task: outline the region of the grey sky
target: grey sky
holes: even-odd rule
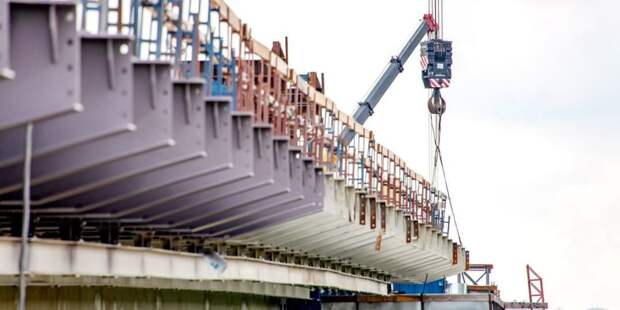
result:
[[[453,87],[443,92],[449,106],[444,119],[443,151],[459,224],[466,247],[472,251],[472,262],[495,263],[494,277],[505,300],[526,299],[525,263],[531,263],[544,278],[547,297],[553,308],[582,309],[593,306],[620,309],[620,300],[617,296],[620,280],[620,234],[616,226],[620,215],[620,115],[620,88],[617,81],[620,70],[620,2],[612,0],[477,0],[467,1],[445,0],[445,38],[454,41]],[[266,43],[289,34],[291,65],[299,72],[311,70],[326,73],[326,92],[344,111],[352,111],[392,55],[396,54],[414,29],[426,8],[426,1],[352,1],[228,0],[229,4],[252,29],[254,36]],[[418,172],[428,176],[428,117],[426,109],[427,92],[420,81],[417,57],[413,57],[367,124],[382,142],[402,157]]]

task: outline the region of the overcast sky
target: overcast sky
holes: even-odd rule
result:
[[[443,153],[458,220],[465,246],[472,252],[472,262],[495,264],[493,280],[499,285],[503,300],[525,300],[527,296],[525,265],[529,262],[544,278],[547,298],[553,309],[585,309],[594,305],[620,310],[620,234],[617,227],[620,214],[620,89],[618,83],[620,71],[620,2],[612,0],[445,0],[445,39],[454,41],[453,87],[442,92],[449,105],[443,121]],[[352,112],[392,55],[396,54],[416,27],[426,8],[426,0],[360,1],[227,0],[229,4],[252,29],[253,35],[265,44],[289,35],[291,64],[298,72],[311,71],[326,72],[326,92],[343,110]],[[426,108],[428,93],[421,85],[417,50],[405,69],[384,98],[367,126],[375,132],[378,140],[396,152],[418,172],[428,176],[428,116]]]

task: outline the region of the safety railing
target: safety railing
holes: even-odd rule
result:
[[[402,210],[414,220],[433,225],[448,234],[449,219],[446,215],[446,195],[431,186],[429,182],[409,168],[405,162],[388,149],[376,141],[372,132],[358,123],[349,115],[339,110],[335,103],[326,96],[315,73],[299,75],[287,64],[288,51],[283,51],[279,42],[274,42],[272,49],[253,39],[250,27],[241,20],[223,0],[81,0],[81,27],[86,31],[133,35],[133,51],[136,58],[168,60],[175,64],[173,74],[178,77],[203,77],[206,81],[204,89],[205,95],[225,95],[233,97],[233,110],[253,112],[255,122],[272,124],[275,135],[288,136],[291,144],[301,147],[305,155],[362,193],[372,196]],[[354,130],[358,136],[348,145],[341,144],[339,138],[346,127]]]

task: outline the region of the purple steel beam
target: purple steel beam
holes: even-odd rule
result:
[[[316,184],[317,186],[315,190],[318,197],[317,198],[319,202],[303,202],[286,205],[270,210],[270,214],[265,214],[252,220],[245,219],[239,221],[239,225],[235,225],[229,224],[229,228],[214,233],[213,236],[233,236],[240,235],[261,229],[262,228],[286,222],[305,216],[317,213],[323,210],[324,183],[322,171],[315,171]]]
[[[131,55],[121,54],[121,46],[129,46],[130,41],[129,37],[82,37],[78,40],[81,51],[81,58],[79,68],[81,76],[80,83],[84,111],[41,120],[35,123],[33,130],[33,157],[35,161],[43,155],[52,153],[87,141],[130,130],[135,127],[133,123],[133,108],[132,97],[126,88],[119,85],[131,85],[131,74],[123,74],[121,70],[131,70]],[[24,139],[25,127],[19,127],[0,132],[0,144],[14,146],[9,148],[0,148],[0,167],[18,164],[23,160]],[[121,69],[110,72],[107,59],[113,59],[114,63]],[[110,87],[110,82],[113,78],[116,83],[115,87]],[[46,106],[51,102],[43,101],[38,104]],[[56,84],[56,80],[50,80],[48,84]],[[92,72],[101,72],[96,74]]]
[[[209,188],[202,187],[197,191],[179,198],[166,201],[146,208],[143,206],[137,206],[128,210],[124,210],[125,214],[129,214],[146,222],[154,222],[160,220],[169,224],[185,219],[177,214],[194,206],[230,195],[235,195],[246,191],[273,184],[273,143],[271,135],[271,127],[262,125],[261,126],[253,125],[253,132],[254,141],[253,162],[253,176],[218,186]]]
[[[32,167],[33,178],[32,185],[33,205],[39,205],[45,201],[45,192],[41,190],[41,184],[56,181],[61,183],[63,178],[81,171],[107,163],[164,147],[173,146],[172,131],[171,100],[163,101],[160,109],[155,110],[151,109],[151,100],[134,101],[134,116],[137,130],[90,141],[43,156],[34,161]],[[0,189],[0,194],[21,189],[21,169],[18,164],[7,169],[7,178],[2,180],[2,185],[9,184],[9,186]],[[135,85],[150,83],[141,79],[131,69],[132,65],[125,66],[121,64],[120,68],[110,67],[110,70],[119,70],[121,74],[133,76],[133,85],[118,85],[118,87],[126,87],[124,94],[130,96],[130,90]],[[111,87],[118,82],[110,82]],[[117,63],[112,61],[112,65]]]
[[[11,71],[0,67],[3,78],[12,78],[14,73],[14,79],[0,81],[0,94],[2,94],[0,120],[0,130],[16,127],[31,122],[66,113],[80,111],[82,107],[80,103],[79,70],[79,46],[75,24],[75,3],[71,1],[57,1],[52,5],[45,3],[22,4],[4,0],[1,5],[2,16],[9,18],[0,20],[3,25],[0,40],[3,45],[0,49],[1,56],[0,65],[6,67],[10,61]]]
[[[127,178],[115,182],[99,188],[95,191],[89,192],[55,202],[54,206],[71,206],[48,209],[54,213],[83,213],[110,205],[120,204],[124,200],[139,198],[141,194],[158,193],[166,192],[166,186],[172,186],[193,178],[199,178],[206,184],[212,184],[217,181],[224,182],[229,178],[226,174],[234,176],[240,173],[229,173],[233,166],[232,153],[232,138],[233,132],[231,123],[240,123],[244,120],[233,121],[230,112],[230,102],[222,98],[205,102],[202,97],[191,96],[193,106],[199,112],[189,114],[191,120],[189,125],[186,121],[185,89],[187,85],[197,85],[195,80],[187,81],[175,81],[173,100],[174,104],[173,114],[175,126],[174,135],[176,143],[174,147],[155,151],[147,154],[155,154],[161,161],[166,156],[170,157],[183,152],[190,153],[195,147],[202,148],[205,155],[182,161]],[[245,122],[249,128],[249,114]],[[247,163],[251,159],[245,159],[241,162]],[[141,203],[138,199],[131,203]],[[83,207],[71,207],[79,204]]]
[[[162,186],[125,197],[91,205],[88,211],[98,213],[88,215],[92,217],[125,218],[135,212],[141,211],[183,198],[206,189],[215,188],[240,180],[250,178],[253,174],[253,129],[251,123],[252,114],[232,112],[231,139],[228,143],[228,148],[232,149],[233,166],[229,169],[219,170],[213,174],[211,169],[206,173],[200,173],[200,170],[194,171],[196,175],[172,182],[167,179],[163,181],[169,182]],[[201,169],[209,169],[209,163],[204,161],[199,165],[188,168]],[[167,175],[168,178],[179,175]]]
[[[225,236],[234,236],[241,235],[267,227],[291,221],[295,219],[321,212],[322,207],[315,203],[300,203],[294,205],[288,206],[287,211],[269,214],[255,220],[247,222],[235,227],[231,227],[213,234],[212,237]]]
[[[118,137],[125,134],[110,135],[111,131],[99,133],[108,133],[99,138],[76,144],[79,134],[63,133],[67,131],[80,131],[84,128],[88,128],[92,124],[98,124],[97,129],[109,130],[111,124],[106,121],[99,121],[99,119],[111,116],[110,114],[119,115],[123,120],[112,117],[118,126],[117,130],[127,129],[127,124],[131,122],[133,102],[133,89],[132,85],[133,67],[131,63],[131,55],[122,53],[121,46],[129,44],[130,40],[128,36],[96,35],[91,35],[83,38],[82,44],[84,51],[81,60],[82,73],[85,77],[81,83],[89,105],[98,113],[88,113],[73,118],[69,118],[69,122],[55,121],[50,126],[44,125],[42,129],[51,129],[49,133],[41,131],[43,136],[38,136],[43,140],[54,141],[57,134],[61,139],[66,138],[73,139],[69,147],[63,147],[54,152],[47,151],[33,160],[32,175],[32,185],[36,186],[52,179],[56,179],[80,168],[90,167],[106,155],[118,153],[114,151],[114,147],[118,147]],[[21,163],[17,162],[1,168],[5,178],[0,179],[0,195],[19,190],[21,186]],[[110,101],[117,102],[111,105],[114,112],[109,114],[102,112]],[[91,74],[88,69],[106,72],[111,74]],[[47,148],[55,143],[49,142],[43,145]],[[126,143],[125,149],[131,148],[132,144]],[[135,132],[123,131],[128,135]],[[35,191],[32,198],[37,199]],[[35,138],[34,145],[39,143]]]
[[[185,225],[196,230],[202,231],[223,225],[237,218],[245,217],[252,214],[268,212],[268,209],[276,205],[298,201],[305,199],[310,199],[308,191],[312,192],[312,187],[304,187],[303,184],[308,182],[302,178],[306,177],[301,157],[301,149],[296,148],[289,150],[288,162],[286,163],[289,167],[287,176],[284,176],[289,179],[289,191],[285,192],[287,193],[264,198],[257,201],[252,201],[247,203],[218,209],[211,208],[202,214],[198,214]]]
[[[35,151],[37,164],[33,192],[37,209],[50,211],[54,214],[76,213],[90,218],[95,211],[127,220],[139,215],[141,222],[160,224],[180,223],[204,231],[207,225],[220,233],[245,229],[287,219],[322,207],[322,176],[314,168],[312,161],[298,159],[299,150],[289,152],[288,139],[271,139],[271,126],[258,126],[246,137],[249,147],[243,147],[242,125],[237,126],[236,139],[230,139],[234,161],[224,162],[210,180],[201,175],[177,174],[184,163],[204,161],[204,155],[206,138],[199,138],[210,132],[196,130],[191,126],[196,115],[188,110],[180,111],[178,105],[173,106],[173,126],[169,117],[160,117],[158,123],[152,110],[157,110],[169,89],[170,81],[165,79],[157,80],[168,70],[163,63],[144,64],[145,71],[139,65],[122,67],[115,59],[123,59],[118,41],[128,37],[106,36],[105,46],[94,47],[89,41],[97,41],[101,36],[84,38],[84,55],[81,65],[83,89],[89,103],[84,113],[55,118],[39,124],[40,143]],[[129,148],[149,145],[145,140],[165,136],[164,143],[132,153],[124,153]],[[10,174],[12,166],[19,163],[19,153],[9,154],[0,159],[9,165],[4,171]],[[22,129],[14,131],[4,131],[4,136],[19,143]],[[153,178],[158,171],[163,177],[162,170],[167,172],[164,182],[144,182]],[[122,87],[131,83],[118,83],[118,79],[126,78],[133,77],[133,89],[127,90]],[[138,130],[130,133],[118,133],[131,128],[133,116]],[[133,111],[124,103],[135,94]],[[249,120],[249,116],[237,115],[237,125]],[[9,189],[0,187],[0,194],[20,189],[9,185]],[[204,119],[199,117],[197,129],[208,126]],[[171,134],[177,144],[169,148],[159,148],[173,143],[170,139]],[[228,153],[220,149],[214,149],[214,153]],[[203,169],[214,162],[204,162]],[[91,72],[108,72],[108,76]],[[180,115],[188,124],[182,125]],[[107,91],[117,98],[104,95]],[[175,87],[174,97],[180,97]],[[134,209],[132,202],[139,202]],[[212,133],[220,129],[214,127]],[[76,127],[84,130],[71,130]]]
[[[140,103],[144,100],[151,101],[150,109],[161,109],[172,105],[172,111],[164,111],[173,115],[173,139],[175,143],[172,147],[158,149],[107,163],[64,178],[61,182],[50,184],[47,188],[48,203],[63,199],[63,205],[82,205],[93,199],[88,195],[104,187],[116,187],[121,186],[123,191],[128,191],[132,189],[116,183],[125,179],[140,175],[147,172],[183,162],[206,156],[205,147],[205,120],[202,99],[202,80],[186,81],[182,83],[178,83],[173,92],[170,76],[170,64],[149,62],[136,65],[135,72],[138,81],[153,81],[152,89],[140,89],[143,85],[136,85],[135,92],[136,101]],[[79,194],[84,194],[79,197],[74,197]]]
[[[253,223],[257,222],[263,225],[270,225],[271,221],[266,221],[262,222],[261,220],[274,214],[279,214],[289,211],[293,213],[304,211],[297,207],[304,206],[311,209],[322,206],[323,192],[323,188],[321,172],[315,170],[313,161],[296,158],[292,163],[297,166],[295,174],[292,178],[293,190],[289,193],[272,197],[235,209],[235,213],[221,214],[217,217],[203,218],[198,218],[190,224],[194,232],[206,232],[210,235],[222,235],[237,227],[245,227],[247,223]],[[265,226],[257,226],[257,230]]]
[[[182,210],[174,213],[168,212],[169,216],[156,219],[150,223],[161,224],[169,223],[170,218],[178,219],[172,226],[178,228],[186,226],[186,223],[193,221],[198,217],[203,217],[227,210],[234,210],[236,207],[279,196],[290,192],[290,164],[288,151],[289,139],[285,137],[277,137],[273,139],[273,150],[271,162],[265,171],[257,171],[256,176],[259,173],[271,173],[271,183],[267,186],[261,186],[249,189],[242,192],[233,192],[233,194],[226,195],[214,200],[209,200],[204,203],[198,204],[187,208],[183,207]],[[259,178],[253,178],[244,183],[251,184],[250,182],[260,184]],[[241,182],[230,186],[246,187]]]

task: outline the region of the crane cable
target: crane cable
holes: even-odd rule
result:
[[[441,133],[441,123],[442,117],[441,113],[438,117],[437,133],[436,135],[435,128],[431,120],[431,131],[433,135],[433,140],[435,143],[436,152],[441,168],[445,186],[446,188],[446,192],[451,213],[454,220],[454,224],[459,242],[462,247],[463,244],[461,236],[453,206],[451,197],[449,189],[448,181],[446,177],[445,167],[444,165],[441,151],[440,146],[437,142],[438,141],[438,137]]]
[[[437,179],[436,177],[438,168],[438,163],[441,168],[448,201],[459,243],[462,247],[462,239],[456,218],[450,193],[441,151],[440,146],[442,113],[438,114],[433,120],[433,114],[429,113],[429,123],[430,129],[429,142],[429,167],[431,178],[431,184],[436,187]],[[443,29],[444,25],[443,21],[444,13],[444,0],[427,0],[428,9],[428,13],[433,15],[440,29],[432,33],[428,32],[428,39],[443,39]],[[430,140],[432,140],[434,145],[435,151],[433,156],[432,154],[432,145],[430,145]],[[433,123],[437,123],[436,127]]]
[[[438,162],[441,169],[446,191],[448,202],[452,216],[459,243],[461,245],[463,244],[455,214],[452,201],[443,161],[443,158],[440,147],[441,137],[441,130],[442,114],[437,114],[433,120],[433,114],[429,113],[429,123],[430,127],[429,144],[432,139],[435,150],[434,155],[432,155],[432,145],[429,145],[429,170],[432,169],[431,176],[431,184],[436,187],[437,183],[437,178]],[[443,39],[444,17],[444,0],[428,0],[428,13],[432,14],[436,20],[437,24],[439,25],[439,29],[433,34],[429,33],[428,38]]]
[[[433,114],[429,114],[430,120],[430,124],[432,132],[431,135],[432,135],[433,145],[430,145],[429,155],[433,153],[432,149],[434,148],[434,154],[431,156],[433,157],[432,161],[432,165],[431,182],[433,186],[436,186],[437,180],[436,176],[437,172],[438,160],[438,148],[434,146],[440,145],[441,133],[440,135],[441,128],[437,118],[440,116],[435,116],[435,122],[439,126],[433,126]],[[438,128],[436,132],[434,128]]]
[[[428,13],[432,15],[439,27],[437,31],[433,33],[429,33],[429,39],[431,36],[436,39],[443,39],[443,30],[444,22],[443,24],[444,12],[444,0],[427,0],[427,9]]]
[[[444,0],[441,0],[440,20],[440,22],[441,22],[439,30],[440,34],[440,38],[443,39],[443,35],[444,23],[443,24],[444,18]]]

